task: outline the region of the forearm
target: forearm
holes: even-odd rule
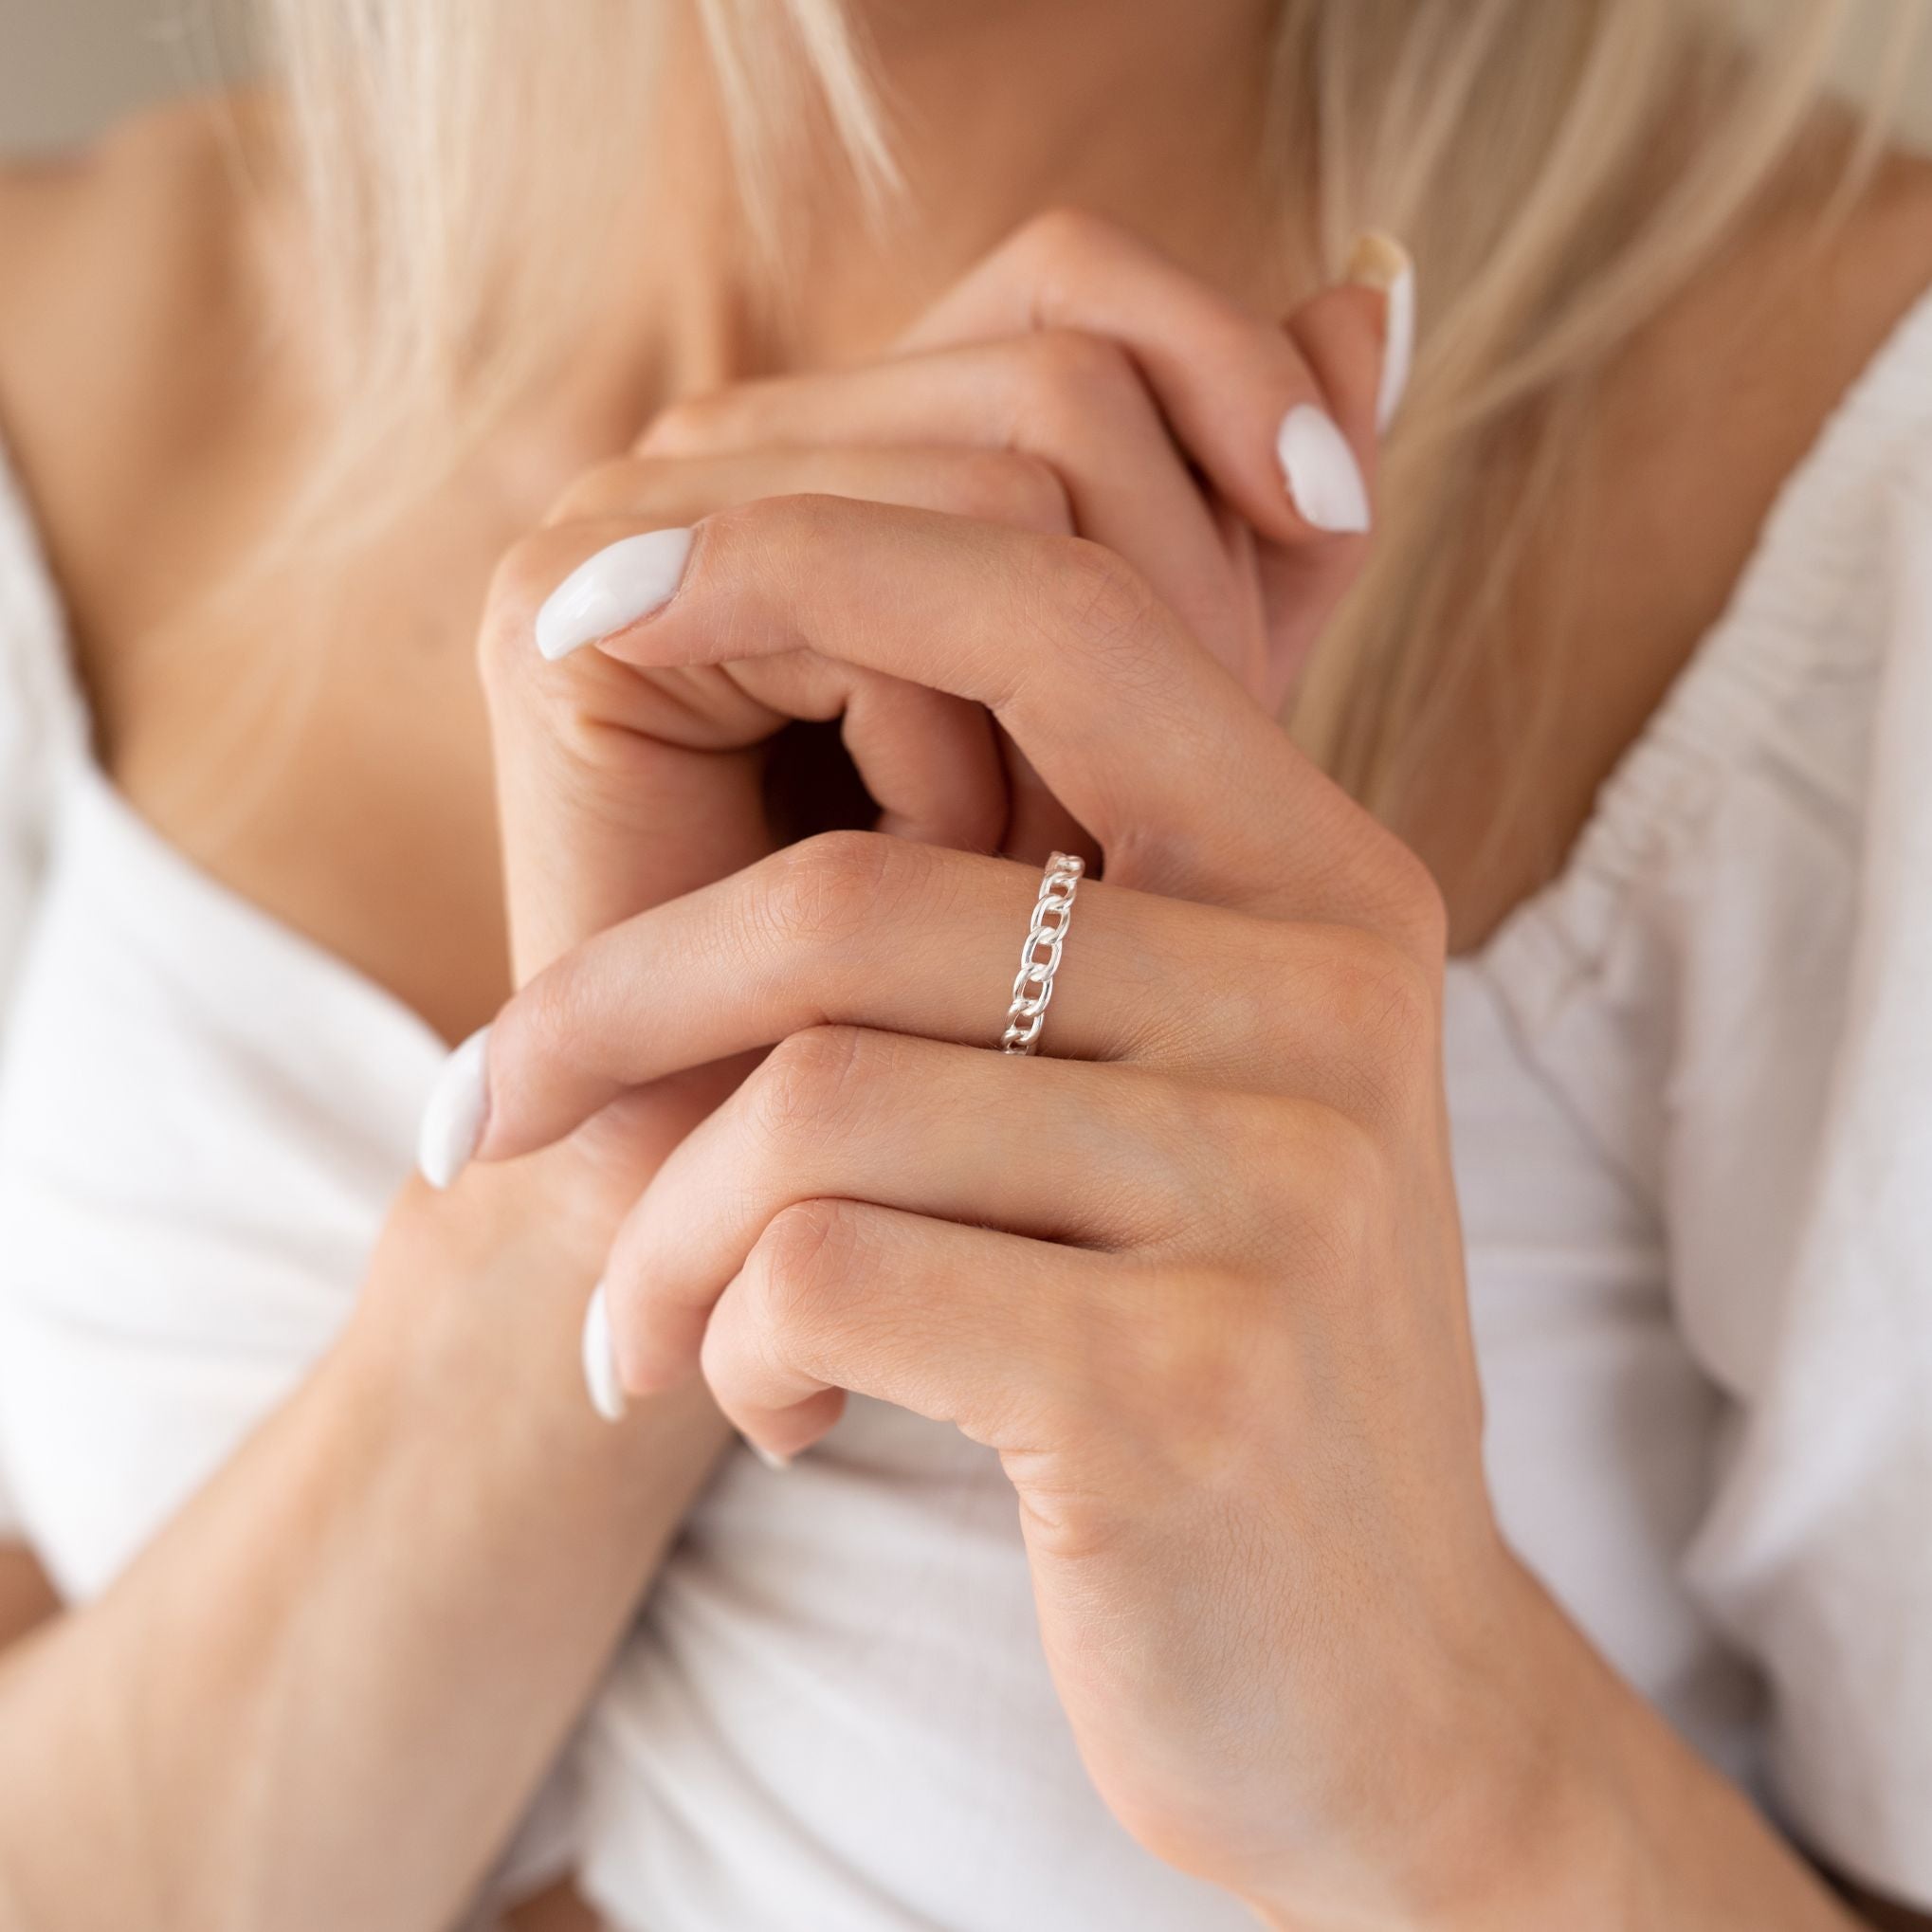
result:
[[[1691,1748],[1580,1640],[1571,1635],[1574,1697],[1559,1718],[1564,1733],[1552,1757],[1569,1768],[1558,1773],[1553,1816],[1568,1816],[1569,1830],[1553,1833],[1553,1857],[1526,1888],[1514,1923],[1542,1923],[1533,1901],[1540,1895],[1574,1905],[1567,1923],[1582,1927],[1752,1932],[1850,1932],[1859,1923],[1749,1798]]]
[[[617,1431],[590,1414],[574,1360],[576,1321],[589,1282],[535,1215],[489,1212],[487,1194],[519,1184],[496,1176],[449,1204],[407,1203],[391,1225],[356,1318],[333,1356],[103,1600],[26,1644],[0,1673],[0,1909],[25,1926],[275,1927],[423,1932],[447,1922],[493,1856],[566,1733],[724,1436],[698,1394],[644,1406]]]
[[[1407,1932],[1538,1932],[1553,1924],[1589,1932],[1849,1932],[1863,1924],[1737,1788],[1723,1778],[1604,1663],[1535,1580],[1522,1575],[1523,1612],[1508,1647],[1509,1678],[1493,1686],[1494,1723],[1477,1720],[1447,1781],[1453,1797],[1414,1827],[1419,1855],[1412,1883],[1388,1922]],[[1291,1905],[1269,1905],[1257,1914],[1278,1932],[1311,1932],[1310,1921]]]

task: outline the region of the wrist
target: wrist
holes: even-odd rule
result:
[[[701,1382],[634,1407],[621,1427],[608,1424],[592,1410],[581,1364],[581,1324],[619,1212],[610,1190],[564,1149],[499,1167],[473,1169],[446,1193],[412,1179],[397,1196],[374,1254],[365,1289],[343,1345],[373,1408],[389,1417],[388,1433],[418,1442],[435,1458],[458,1450],[471,1473],[486,1479],[486,1466],[502,1466],[502,1481],[568,1494],[600,1513],[632,1506],[654,1521],[671,1488],[689,1495],[731,1434]]]
[[[1508,1596],[1513,1605],[1506,1639],[1495,1649],[1473,1735],[1483,1741],[1463,1767],[1468,1798],[1449,1814],[1459,1828],[1437,1845],[1438,1861],[1427,1876],[1415,1925],[1434,1932],[1535,1932],[1558,1924],[1576,1932],[1617,1932],[1633,1922],[1627,1908],[1632,1822],[1624,1793],[1624,1734],[1637,1701],[1539,1582],[1511,1556]]]
[[[1289,1883],[1249,1905],[1271,1932],[1535,1932],[1558,1924],[1573,1932],[1618,1932],[1632,1921],[1625,1909],[1630,1833],[1613,1699],[1632,1700],[1536,1580],[1506,1554],[1507,1576],[1491,1637],[1464,1671],[1418,1756],[1422,1768],[1402,1771],[1380,1833],[1384,1849],[1366,1850],[1358,1861],[1374,1899],[1323,1910]]]

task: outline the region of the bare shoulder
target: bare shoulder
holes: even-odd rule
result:
[[[1802,195],[1771,214],[1708,272],[1637,342],[1611,379],[1601,418],[1599,499],[1606,507],[1608,543],[1596,553],[1606,598],[1639,601],[1623,611],[1626,633],[1655,635],[1664,653],[1655,672],[1667,677],[1723,611],[1782,487],[1810,453],[1837,407],[1932,285],[1932,162],[1901,153],[1888,157],[1852,208],[1836,216]],[[1647,556],[1642,574],[1623,567],[1631,553]]]
[[[1478,834],[1459,817],[1455,791],[1424,797],[1417,836],[1455,908],[1458,947],[1478,944],[1513,906],[1559,869],[1602,785],[1730,602],[1781,490],[1816,444],[1835,409],[1932,284],[1932,160],[1901,153],[1888,155],[1852,208],[1832,211],[1824,185],[1782,198],[1624,347],[1605,374],[1592,402],[1590,437],[1575,463],[1585,511],[1575,531],[1533,558],[1525,604],[1523,676],[1541,680],[1557,713],[1537,823],[1524,826],[1499,859],[1477,860]],[[1563,675],[1554,679],[1536,654],[1551,637],[1562,639]]]
[[[281,376],[272,339],[268,231],[276,195],[269,118],[263,102],[238,97],[173,106],[134,118],[76,156],[0,170],[0,429],[24,481],[74,615],[84,656],[98,640],[138,634],[220,529],[205,513],[229,465],[246,461],[247,428]]]
[[[1881,320],[1932,291],[1932,154],[1900,153],[1888,158],[1849,224],[1842,248],[1838,252],[1838,275],[1855,308],[1863,301],[1876,301]]]
[[[324,946],[458,1037],[501,997],[501,895],[491,826],[487,738],[470,643],[489,568],[517,529],[502,493],[448,491],[401,518],[352,558],[291,554],[256,572],[328,443],[328,363],[301,196],[288,167],[279,106],[274,97],[213,100],[139,118],[69,163],[0,174],[0,422],[58,577],[102,764],[128,801],[173,845],[235,892]]]

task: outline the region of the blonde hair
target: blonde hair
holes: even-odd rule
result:
[[[1425,328],[1412,394],[1388,453],[1381,528],[1372,568],[1322,645],[1293,720],[1298,736],[1358,795],[1389,811],[1431,744],[1432,723],[1477,680],[1515,734],[1536,729],[1535,706],[1496,656],[1524,543],[1550,525],[1552,494],[1578,448],[1590,384],[1736,232],[1813,137],[1840,37],[1861,0],[1761,0],[1751,36],[1718,0],[1280,0],[1270,167],[1331,268],[1358,231],[1380,227],[1411,240],[1420,260]],[[340,301],[351,440],[376,447],[413,421],[447,448],[486,429],[579,322],[571,266],[619,192],[667,0],[574,0],[567,22],[522,0],[270,0],[299,114],[325,281]],[[896,193],[892,143],[858,31],[840,0],[696,0],[754,230],[769,239],[787,144],[827,135],[875,208]],[[1838,146],[1834,171],[1847,195],[1877,148],[1876,127]],[[1903,76],[1913,0],[1888,0],[1897,38],[1886,69]]]

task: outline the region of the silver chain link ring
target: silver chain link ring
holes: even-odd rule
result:
[[[1046,1011],[1049,1003],[1080,880],[1084,875],[1084,860],[1056,850],[1047,864],[1023,950],[1000,1049],[1008,1055],[1030,1056],[1036,1052]]]

